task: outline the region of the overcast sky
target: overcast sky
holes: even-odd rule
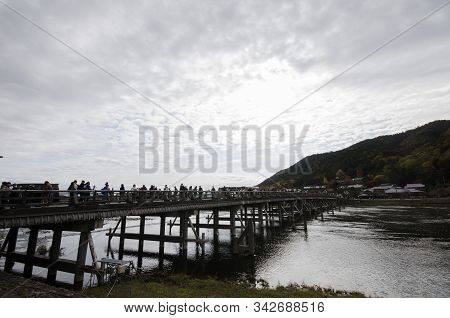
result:
[[[258,172],[243,172],[239,167],[239,155],[231,159],[236,165],[231,173],[224,171],[226,143],[222,134],[213,145],[219,156],[219,169],[213,173],[164,173],[162,167],[177,158],[159,159],[161,170],[151,174],[138,173],[139,125],[148,125],[163,131],[164,127],[174,128],[183,123],[191,126],[196,133],[204,125],[261,126],[285,109],[417,21],[444,2],[440,0],[363,1],[359,0],[311,1],[160,1],[20,1],[2,0],[117,78],[111,77],[0,3],[0,156],[0,179],[16,182],[41,182],[49,180],[65,187],[70,180],[90,180],[99,187],[107,180],[115,187],[123,183],[128,187],[133,183],[151,185],[178,184],[181,177],[185,184],[224,185],[238,184],[253,185],[274,173],[263,168]],[[364,139],[404,131],[434,120],[450,118],[450,4],[306,100],[270,123],[286,129],[290,124],[306,131],[301,150],[302,155],[338,150]],[[270,147],[271,156],[289,151],[286,144]],[[166,140],[171,146],[183,137],[173,135]],[[147,97],[140,95],[123,83],[129,84]],[[191,147],[201,153],[195,139]],[[165,111],[151,103],[149,99],[160,105]]]

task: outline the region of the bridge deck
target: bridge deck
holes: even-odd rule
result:
[[[34,203],[19,203],[6,205],[4,209],[0,210],[0,228],[25,227],[39,225],[58,224],[81,221],[86,221],[117,217],[149,215],[163,215],[170,216],[179,212],[193,210],[202,210],[225,209],[236,206],[256,205],[296,200],[335,199],[328,196],[317,196],[286,192],[269,192],[261,194],[259,199],[256,195],[251,196],[247,194],[222,195],[222,198],[212,198],[206,194],[203,199],[181,199],[172,197],[161,199],[166,194],[162,191],[149,193],[157,199],[143,199],[130,203],[129,197],[124,195],[121,191],[115,191],[119,193],[112,193],[108,201],[100,200],[92,200],[92,196],[90,201],[80,202],[70,205],[62,200],[46,205],[42,203],[42,199],[36,200],[36,196],[32,197]],[[127,190],[126,195],[132,195]],[[59,193],[67,191],[55,191]]]

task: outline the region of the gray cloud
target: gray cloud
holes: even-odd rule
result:
[[[204,124],[262,124],[318,86],[438,6],[442,1],[401,0],[397,1],[272,1],[249,0],[245,1],[95,1],[91,2],[73,1],[9,1],[11,5],[56,36],[196,128]],[[63,184],[73,178],[88,178],[99,184],[108,179],[112,184],[140,182],[161,184],[180,179],[179,175],[138,175],[138,125],[173,126],[180,123],[99,70],[4,7],[0,4],[0,119],[1,151],[5,158],[0,161],[0,178],[18,181],[52,179]],[[447,7],[314,96],[277,119],[275,123],[285,125],[290,122],[311,126],[304,144],[304,154],[336,150],[366,138],[402,131],[430,121],[449,117],[450,40],[448,36],[450,8]],[[244,173],[226,178],[230,182],[257,183],[263,177]],[[211,183],[211,176],[203,177],[197,173],[195,182]],[[223,150],[223,140],[216,148]]]

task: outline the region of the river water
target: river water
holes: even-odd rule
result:
[[[422,207],[374,206],[372,207],[347,207],[334,215],[326,214],[323,223],[320,219],[309,222],[307,234],[300,224],[281,229],[265,231],[257,237],[258,246],[256,257],[232,257],[229,248],[230,239],[228,230],[219,230],[219,245],[207,244],[205,257],[197,258],[195,244],[189,243],[189,253],[187,261],[177,260],[178,244],[166,243],[166,253],[170,255],[161,263],[151,252],[143,258],[144,267],[150,271],[161,266],[166,270],[185,272],[200,276],[217,276],[230,279],[240,279],[246,277],[255,277],[264,279],[272,285],[294,283],[320,286],[349,291],[359,291],[373,297],[450,297],[450,207]],[[118,220],[106,220],[103,228],[95,231],[93,236],[98,257],[105,257],[107,252],[107,239],[105,235],[109,228],[113,228]],[[62,242],[64,258],[75,259],[79,235],[66,232]],[[137,241],[126,240],[125,248],[129,252],[123,257],[137,262]],[[148,218],[146,225],[146,233],[159,233],[159,218]],[[23,229],[18,242],[18,250],[26,251],[27,232]],[[51,232],[42,232],[39,238],[39,244],[50,246]],[[139,219],[127,221],[127,231],[138,233]],[[158,242],[145,242],[144,251],[158,252]],[[74,279],[72,274],[58,273],[58,280],[70,282]],[[45,277],[46,269],[35,267],[32,274]],[[118,238],[112,238],[112,250],[117,252]],[[202,229],[207,238],[212,238],[212,230]],[[22,271],[23,265],[15,264],[14,271]],[[86,274],[85,281],[89,283],[90,275]],[[0,261],[0,267],[5,262],[3,257]],[[178,232],[175,226],[171,231]]]

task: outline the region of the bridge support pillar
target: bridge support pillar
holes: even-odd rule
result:
[[[230,223],[231,249],[233,254],[237,254],[238,252],[238,244],[236,234],[236,210],[232,209],[230,211]]]
[[[96,260],[96,258],[91,235],[91,231],[95,229],[103,226],[103,219],[98,220],[82,221],[59,224],[32,226],[30,230],[27,249],[26,253],[19,253],[15,252],[18,232],[18,227],[11,228],[7,236],[7,246],[3,245],[2,250],[6,248],[8,252],[0,254],[6,255],[4,270],[9,273],[16,262],[24,264],[24,269],[23,273],[24,277],[28,278],[32,277],[33,267],[37,266],[48,269],[47,278],[47,283],[53,283],[56,281],[57,271],[61,271],[74,274],[74,287],[80,290],[83,286],[84,273],[87,272],[98,274],[98,270],[94,266],[86,265],[86,260],[88,244],[91,248],[93,264]],[[69,260],[60,258],[60,250],[62,235],[62,231],[80,232],[76,261]],[[53,231],[52,245],[51,245],[48,257],[40,256],[35,255],[37,244],[38,234],[41,229],[49,230]]]
[[[259,228],[262,229],[264,225],[263,211],[263,207],[264,206],[260,205],[257,207],[258,211],[258,218]]]
[[[138,268],[142,268],[142,265],[144,245],[145,225],[146,216],[145,215],[141,215],[140,218],[140,227],[139,234],[138,253],[138,261],[137,266]]]
[[[213,212],[213,227],[214,241],[217,242],[219,238],[219,211],[218,209],[214,209]]]
[[[30,229],[30,230],[27,249],[26,256],[26,260],[24,268],[23,276],[26,278],[30,278],[32,275],[33,266],[33,262],[32,259],[35,254],[36,249],[39,230],[36,226]]]
[[[249,222],[245,228],[245,229],[241,234],[236,240],[236,248],[233,248],[233,252],[234,254],[241,253],[249,255],[254,255],[255,251],[255,233],[254,226],[253,222]]]
[[[291,202],[290,211],[290,222],[293,223],[295,222],[295,213],[296,201],[292,201],[294,202]]]
[[[162,258],[163,258],[164,254],[165,244],[164,239],[163,239],[165,235],[165,216],[161,216],[160,223],[160,235],[161,239],[159,242],[159,257]]]
[[[255,230],[256,228],[256,226],[257,216],[255,212],[255,208],[253,205],[252,210],[252,220],[254,227]]]
[[[241,210],[241,218],[243,218],[245,226],[247,226],[248,222],[247,207],[242,207]]]
[[[308,219],[307,214],[309,214],[309,212],[305,211],[304,212],[302,216],[303,218],[304,231],[307,232],[307,221]]]
[[[187,251],[188,245],[187,241],[188,237],[188,222],[189,214],[185,212],[181,212],[180,215],[180,235],[181,239],[180,246],[180,254],[183,256],[187,256]]]
[[[201,210],[197,210],[197,212],[195,216],[196,216],[196,223],[195,223],[196,225],[195,230],[198,238],[199,236],[200,238],[200,216]]]
[[[18,229],[17,227],[10,229],[7,237],[8,241],[6,258],[4,267],[4,271],[7,272],[11,272],[14,265],[14,260],[12,255],[15,251],[17,241]]]
[[[121,217],[121,228],[119,244],[119,260],[121,260],[123,259],[124,249],[125,238],[126,228],[126,217]]]
[[[273,207],[270,203],[268,203],[268,207],[270,218],[270,226],[273,228],[275,228],[276,223],[275,220],[275,213]]]
[[[62,230],[60,229],[54,229],[53,232],[52,245],[51,245],[49,253],[50,265],[48,268],[47,279],[47,283],[52,284],[54,284],[56,281],[57,272],[56,263],[59,257],[62,237]]]
[[[263,205],[265,212],[265,216],[266,228],[269,228],[270,226],[270,216],[267,206],[267,204],[265,204]]]
[[[81,289],[83,286],[84,271],[81,269],[85,266],[88,244],[89,236],[90,232],[88,231],[82,231],[80,234],[76,263],[75,275],[74,280],[74,288],[77,289]]]
[[[283,203],[279,202],[277,208],[278,215],[279,227],[282,227],[283,223],[283,213],[282,204]]]
[[[248,247],[249,251],[247,252],[251,255],[254,255],[255,253],[255,235],[254,226],[252,222],[248,225],[249,229],[248,235],[247,237]]]

